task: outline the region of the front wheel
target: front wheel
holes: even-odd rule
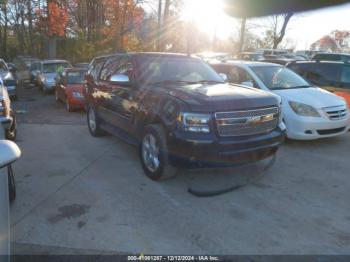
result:
[[[142,166],[145,173],[150,179],[155,180],[165,179],[170,178],[176,175],[177,169],[169,163],[169,155],[165,133],[163,127],[160,125],[149,125],[143,135],[139,150],[140,157]]]
[[[97,137],[105,135],[106,133],[105,131],[101,129],[100,124],[101,126],[101,122],[97,114],[95,109],[92,107],[88,107],[87,120],[88,127],[91,135]]]

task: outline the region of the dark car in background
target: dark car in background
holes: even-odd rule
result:
[[[95,59],[87,75],[88,105],[87,123],[92,136],[102,136],[106,131],[139,146],[139,153],[143,169],[148,177],[155,180],[170,176],[175,173],[177,167],[195,167],[224,166],[259,161],[275,154],[284,138],[284,131],[281,127],[280,98],[265,91],[225,83],[212,68],[200,59],[186,55],[161,53],[127,53]]]
[[[85,75],[87,71],[86,69],[76,68],[70,68],[66,69],[57,77],[55,89],[55,98],[57,102],[64,102],[66,110],[69,112],[73,111],[75,109],[85,109]]]
[[[336,94],[342,97],[346,100],[348,105],[350,105],[350,64],[342,62],[330,61],[300,61],[296,62],[290,63],[286,66],[306,79],[313,84]]]
[[[0,79],[1,79],[4,86],[6,86],[8,93],[8,95],[12,98],[16,98],[17,96],[17,89],[18,81],[17,81],[7,65],[4,60],[0,59]]]
[[[251,61],[257,61],[264,58],[262,54],[257,53],[253,52],[242,52],[238,54],[236,58],[240,60]]]
[[[337,61],[346,62],[350,61],[350,54],[336,53],[316,53],[311,59],[311,60],[316,61]]]

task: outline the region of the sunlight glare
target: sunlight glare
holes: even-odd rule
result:
[[[227,38],[231,35],[233,27],[232,22],[232,18],[225,14],[223,8],[223,2],[220,0],[186,0],[184,4],[183,19],[187,21],[191,21],[195,23],[200,30],[212,36],[216,33],[217,37],[223,39]]]

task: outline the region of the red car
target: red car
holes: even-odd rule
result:
[[[65,108],[66,106],[67,111],[71,112],[75,109],[85,109],[85,75],[87,71],[86,69],[74,68],[70,68],[64,70],[58,77],[56,81],[55,94],[55,98],[57,102],[61,101],[65,103]]]

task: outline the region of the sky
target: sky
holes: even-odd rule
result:
[[[291,39],[297,50],[304,49],[308,49],[312,43],[318,40],[318,39],[334,30],[350,30],[350,4],[346,4],[334,7],[319,9],[312,11],[295,14],[288,26],[285,38]],[[224,13],[221,1],[215,0],[185,0],[185,5],[183,13],[183,19],[192,20],[199,26],[200,30],[204,31],[212,36],[216,30],[217,38],[226,39],[232,36],[237,36],[239,29],[239,20],[228,16]],[[247,23],[253,24],[251,31],[256,34],[261,34],[263,30],[255,25],[267,25],[269,22],[269,18],[260,18],[251,20]]]

